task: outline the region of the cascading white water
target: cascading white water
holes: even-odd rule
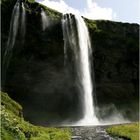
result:
[[[49,23],[49,20],[44,10],[42,9],[41,8],[41,13],[42,27],[43,32],[47,27]]]
[[[63,31],[64,41],[64,52],[66,56],[68,54],[66,53],[69,46],[74,52],[74,55],[76,67],[77,78],[80,89],[81,95],[84,98],[82,99],[83,105],[83,111],[84,115],[83,118],[76,123],[78,125],[93,125],[98,124],[98,120],[95,114],[95,110],[93,100],[92,93],[93,91],[91,73],[91,67],[90,56],[92,51],[91,48],[90,40],[88,30],[86,25],[83,19],[80,15],[75,15],[74,17],[76,25],[77,31],[77,33],[74,29],[74,21],[71,14],[65,14],[62,20]],[[78,38],[77,40],[76,38],[78,34]]]
[[[17,1],[13,9],[12,16],[10,24],[9,34],[7,43],[4,54],[3,59],[3,77],[4,77],[3,81],[5,81],[7,69],[9,65],[10,59],[12,55],[13,48],[15,44],[16,39],[18,32],[19,26],[20,28],[20,35],[21,43],[23,42],[25,34],[25,21],[26,15],[24,7],[24,5],[25,4],[21,3],[22,5],[20,6],[20,2],[18,1]],[[20,13],[20,7],[21,7],[22,11]]]
[[[79,42],[80,59],[79,66],[79,70],[81,74],[81,80],[83,88],[84,100],[84,116],[82,120],[80,120],[80,123],[85,124],[97,124],[98,122],[98,120],[95,114],[95,110],[93,102],[92,94],[93,90],[93,85],[91,75],[91,66],[90,57],[91,53],[92,53],[90,40],[88,30],[86,25],[82,17],[78,15],[75,15],[78,30]]]
[[[17,1],[14,7],[11,20],[10,24],[10,28],[9,33],[7,44],[5,52],[4,57],[9,57],[6,55],[8,55],[13,48],[13,47],[15,43],[16,38],[18,30],[19,23],[20,9],[20,3]]]
[[[22,8],[21,19],[21,30],[20,31],[21,35],[21,39],[24,44],[25,33],[26,31],[26,13],[23,2],[22,4]]]

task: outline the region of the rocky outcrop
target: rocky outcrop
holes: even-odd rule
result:
[[[25,117],[35,123],[44,124],[48,120],[52,123],[55,117],[55,121],[67,119],[78,119],[80,115],[80,99],[76,86],[72,62],[70,62],[66,67],[64,64],[64,52],[63,48],[64,44],[61,23],[61,14],[37,3],[31,3],[26,0],[26,32],[25,41],[23,46],[20,45],[20,37],[17,37],[7,74],[6,82],[2,86],[3,90],[9,93],[10,96],[18,101],[23,105]],[[127,106],[131,101],[137,102],[138,96],[138,59],[139,51],[138,40],[139,25],[135,24],[123,23],[108,21],[94,21],[86,19],[85,20],[89,28],[93,51],[93,65],[92,70],[94,82],[94,86],[96,91],[96,104],[101,107],[103,105],[113,103],[120,109],[120,104]],[[15,0],[7,1],[3,0],[2,5],[2,57],[4,52],[8,35],[11,15]],[[45,9],[50,19],[49,27],[44,31],[42,31],[40,11],[41,7]],[[131,106],[128,111],[132,114],[134,109]]]

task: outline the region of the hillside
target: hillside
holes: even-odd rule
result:
[[[1,139],[4,140],[42,140],[70,140],[71,138],[70,130],[68,129],[62,129],[50,128],[46,128],[39,126],[35,126],[24,120],[22,112],[22,108],[18,103],[13,100],[5,93],[0,93],[1,99]]]

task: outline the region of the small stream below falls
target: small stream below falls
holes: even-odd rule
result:
[[[110,136],[110,134],[109,136],[105,130],[106,126],[101,126],[89,127],[82,126],[78,127],[71,127],[72,135],[71,140],[125,140],[122,138],[115,138]]]

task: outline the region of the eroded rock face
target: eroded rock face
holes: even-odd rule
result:
[[[13,55],[8,69],[6,81],[2,87],[4,91],[8,92],[10,96],[20,102],[23,106],[25,117],[35,123],[44,124],[48,119],[52,124],[52,120],[57,122],[66,119],[79,119],[82,113],[81,111],[80,98],[76,87],[73,59],[65,66],[64,63],[64,52],[63,48],[64,44],[61,23],[61,13],[49,14],[53,11],[46,10],[50,17],[50,26],[44,31],[42,31],[41,23],[40,6],[37,4],[34,5],[27,3],[26,20],[26,32],[24,45],[20,46],[20,37],[17,37],[13,51]],[[87,24],[89,27],[93,51],[93,64],[92,71],[97,100],[96,101],[97,105],[101,107],[106,104],[113,104],[117,105],[119,109],[122,108],[118,105],[122,104],[126,107],[121,107],[127,112],[133,113],[133,108],[126,109],[129,102],[136,101],[138,97],[138,33],[139,29],[137,24],[120,23],[108,21],[91,21],[86,19]],[[7,6],[6,4],[2,11],[2,57],[4,52],[8,36],[12,7],[10,5],[10,10],[7,10]],[[15,5],[13,1],[11,5]]]
[[[134,96],[138,96],[138,43],[138,25],[125,23],[126,24],[106,21],[97,21],[96,24],[98,31],[94,32],[91,28],[90,30],[92,42],[93,50],[95,74],[95,82],[97,86],[97,96],[100,96],[100,94],[106,96],[106,99],[111,98],[116,100],[117,98],[119,99],[124,97],[128,99],[129,98],[133,98]]]

